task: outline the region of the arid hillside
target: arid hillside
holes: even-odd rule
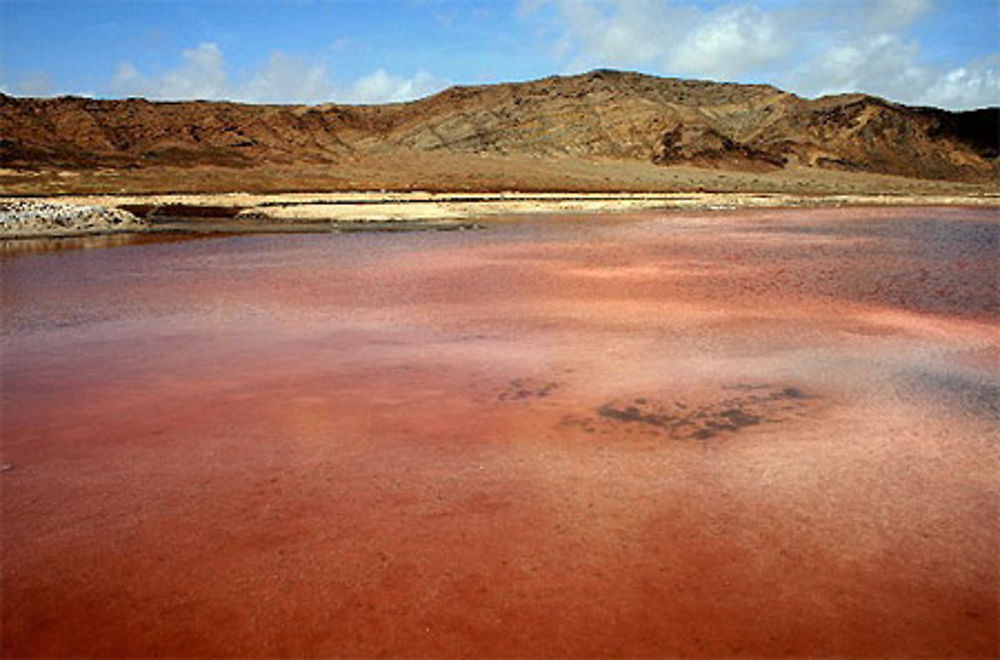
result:
[[[964,112],[908,107],[865,95],[846,95],[807,100],[769,86],[728,84],[662,78],[599,69],[585,75],[548,78],[531,82],[454,88],[415,102],[374,106],[296,106],[252,105],[222,102],[151,102],[142,99],[94,100],[81,98],[27,99],[0,95],[0,163],[9,171],[62,171],[70,176],[99,171],[135,172],[159,168],[211,167],[217,172],[250,168],[329,167],[331,172],[378,170],[383,166],[414,169],[415,182],[424,162],[446,162],[446,172],[456,172],[456,189],[474,185],[458,175],[476,170],[479,164],[508,158],[515,173],[503,172],[512,185],[518,186],[518,166],[536,159],[566,162],[614,162],[751,173],[814,170],[854,172],[983,184],[1000,181],[1000,107]],[[522,176],[531,188],[545,187],[544,172]],[[381,180],[361,178],[341,185],[354,188],[380,185]],[[572,185],[553,179],[552,186]]]

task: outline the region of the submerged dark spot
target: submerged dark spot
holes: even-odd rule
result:
[[[678,440],[703,440],[723,435],[734,434],[747,428],[763,424],[788,421],[789,417],[775,415],[779,411],[788,411],[797,417],[810,397],[799,389],[791,386],[782,388],[749,384],[740,384],[722,388],[739,390],[745,393],[732,397],[721,396],[713,402],[700,405],[687,404],[680,401],[661,402],[645,396],[609,402],[596,409],[597,418],[584,420],[581,425],[599,432],[614,431],[616,423],[647,426],[647,432]],[[619,432],[631,434],[631,428],[624,427]]]
[[[540,397],[545,397],[549,395],[552,391],[558,387],[558,383],[548,383],[536,389],[536,395]]]
[[[719,415],[726,418],[734,425],[738,428],[748,426],[759,424],[763,418],[756,415],[748,414],[740,408],[732,408],[720,412]]]
[[[907,373],[909,389],[915,394],[946,402],[961,409],[967,413],[993,420],[1000,419],[1000,381],[958,373],[926,371],[921,370]]]
[[[511,381],[507,387],[497,395],[498,400],[526,400],[534,397],[541,398],[548,397],[554,390],[558,389],[559,384],[555,382],[539,382],[529,378],[519,378]]]
[[[727,423],[723,423],[713,420],[711,420],[706,423],[706,428],[715,431],[737,430],[737,427]]]
[[[672,418],[668,416],[653,414],[643,414],[640,409],[634,406],[628,406],[623,409],[615,408],[610,404],[606,404],[597,409],[597,413],[603,417],[623,422],[637,422],[659,427],[665,426]]]
[[[596,410],[600,416],[626,422],[639,421],[639,414],[638,409],[632,407],[621,410],[613,407],[609,404],[605,404]]]

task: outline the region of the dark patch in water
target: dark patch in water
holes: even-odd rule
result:
[[[996,420],[1000,420],[1000,383],[983,378],[977,378],[963,374],[925,371],[915,371],[906,375],[912,392],[919,395],[928,396],[959,408],[963,411],[972,415]]]
[[[534,398],[545,398],[549,396],[559,387],[559,383],[548,381],[542,381],[531,378],[519,378],[511,381],[508,386],[501,390],[497,396],[497,400],[502,401],[509,401],[526,400]]]
[[[781,392],[785,398],[798,399],[806,398],[803,392],[797,388],[793,387],[786,387]]]
[[[674,439],[706,440],[727,433],[731,434],[756,425],[786,421],[778,414],[786,414],[802,407],[807,395],[797,387],[776,388],[769,385],[754,385],[740,384],[722,388],[749,393],[734,397],[723,397],[711,404],[698,406],[677,401],[670,404],[662,404],[647,396],[630,398],[627,403],[607,402],[596,409],[596,417],[565,416],[562,424],[579,426],[589,433],[596,428],[606,432],[612,431],[620,425],[630,425],[625,431],[630,432],[632,426],[644,426],[658,434]]]
[[[636,406],[630,406],[623,409],[616,408],[609,404],[606,404],[597,409],[597,414],[603,417],[622,422],[637,422],[658,427],[663,427],[674,418],[664,415],[644,414]]]
[[[755,425],[760,423],[762,419],[760,416],[746,413],[743,409],[737,408],[733,408],[721,412],[720,416],[727,418],[730,422],[731,430],[737,430],[743,427]]]

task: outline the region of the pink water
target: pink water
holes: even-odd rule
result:
[[[1000,537],[1000,334],[999,225],[995,210],[910,208],[503,219],[478,232],[234,237],[15,254],[0,257],[3,281],[2,406],[2,641],[4,656],[662,657],[667,656],[991,656],[997,652]]]

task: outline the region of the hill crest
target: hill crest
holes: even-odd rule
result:
[[[906,106],[863,94],[837,95],[808,100],[770,86],[662,78],[637,73],[600,69],[574,76],[552,76],[528,82],[452,87],[420,100],[382,105],[253,105],[224,101],[97,100],[75,97],[40,99],[0,96],[0,160],[5,168],[57,168],[76,169],[208,165],[238,168],[264,164],[341,163],[371,155],[381,157],[434,151],[459,156],[489,155],[546,158],[605,159],[732,170],[769,171],[788,167],[831,169],[967,182],[991,182],[1000,179],[1000,107],[961,112]]]

